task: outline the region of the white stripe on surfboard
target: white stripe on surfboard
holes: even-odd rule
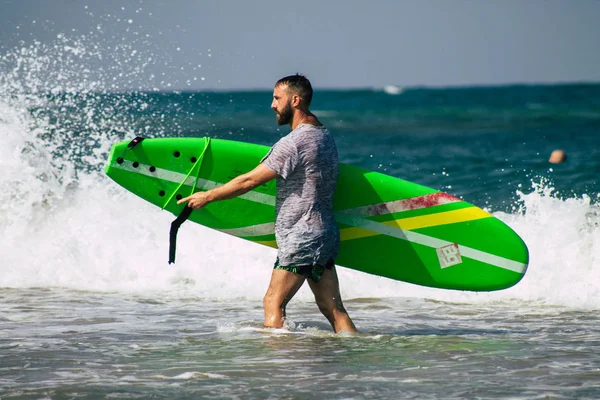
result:
[[[394,213],[402,211],[411,210],[462,201],[461,199],[440,192],[412,198],[381,203],[340,210],[335,214],[345,214],[355,216],[367,217]],[[113,167],[135,173],[168,181],[179,184],[185,179],[184,186],[193,186],[196,178],[192,176],[186,178],[186,174],[158,168],[153,172],[149,171],[149,166],[141,164],[136,168],[132,166],[133,162],[125,160],[122,164],[113,164]],[[252,191],[238,197],[263,204],[275,206],[275,196]],[[199,178],[196,185],[198,189],[209,190],[215,188],[224,184]]]
[[[368,230],[414,243],[419,244],[436,249],[453,244],[453,243],[411,231],[407,231],[394,227],[358,217],[336,213],[336,220],[348,225]],[[465,246],[458,244],[461,256],[469,258],[519,273],[523,273],[526,269],[526,265],[509,259],[487,253]]]
[[[411,231],[407,231],[394,227],[353,215],[352,209],[335,212],[337,220],[347,225],[372,231],[381,234],[419,244],[436,249],[453,243]],[[461,256],[466,257],[518,273],[524,273],[527,265],[509,259],[487,253],[465,246],[458,244]],[[113,164],[114,167],[135,173],[176,183],[180,183],[186,178],[185,174],[158,168],[153,172],[149,172],[149,166],[141,164],[135,169],[130,161],[125,161],[121,164]],[[267,223],[251,226],[222,230],[220,231],[237,236],[262,236],[274,233],[274,223]],[[275,202],[275,196],[252,191],[238,197],[263,204],[274,206]],[[208,190],[223,184],[203,179],[198,179],[197,187],[204,190]],[[183,185],[194,186],[195,177],[190,176]],[[387,209],[396,209],[393,206]]]
[[[442,192],[436,192],[430,194],[404,199],[363,206],[339,211],[339,213],[348,215],[366,217],[396,213],[404,211],[419,209],[463,201],[460,199]]]
[[[187,174],[183,174],[181,173],[159,168],[156,168],[154,172],[151,172],[148,165],[139,164],[137,168],[133,166],[131,161],[124,160],[122,164],[114,163],[113,167],[138,174],[163,180],[179,184],[185,179],[184,185],[187,186],[193,187],[194,183],[196,180],[195,176],[190,176],[186,178]],[[262,204],[273,206],[275,205],[275,196],[252,191],[238,197]],[[196,185],[197,189],[208,190],[224,185],[217,182],[199,178]]]

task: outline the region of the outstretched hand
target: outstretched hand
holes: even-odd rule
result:
[[[190,196],[183,198],[176,203],[181,204],[187,202],[187,206],[193,209],[199,209],[207,205],[210,201],[207,192],[196,192]]]

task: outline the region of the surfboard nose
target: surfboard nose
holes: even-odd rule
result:
[[[116,162],[117,158],[119,158],[114,155],[122,153],[123,150],[126,146],[126,142],[119,142],[112,145],[109,154],[104,170],[105,174],[109,176],[110,177],[113,170],[112,165],[112,163]]]

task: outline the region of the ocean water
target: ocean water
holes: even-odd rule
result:
[[[112,71],[90,73],[102,45],[86,39],[59,36],[52,45],[32,42],[0,53],[0,383],[1,399],[137,398],[326,399],[600,398],[600,183],[600,84],[590,84],[449,88],[406,88],[396,87],[337,90],[316,89],[312,109],[336,137],[341,161],[388,174],[446,191],[490,211],[524,237],[532,258],[526,277],[511,289],[489,293],[449,291],[421,287],[339,268],[344,303],[360,331],[357,335],[333,334],[304,287],[288,307],[289,320],[283,330],[262,329],[262,301],[276,252],[187,222],[180,229],[177,264],[167,265],[169,224],[174,218],[120,188],[102,173],[111,144],[140,135],[150,137],[206,136],[270,144],[287,133],[287,127],[277,127],[270,106],[272,91],[218,92],[122,90],[111,81]],[[143,72],[142,60],[128,49],[110,53],[126,71],[124,79],[138,80]],[[564,164],[548,164],[551,150],[563,148],[569,157]]]

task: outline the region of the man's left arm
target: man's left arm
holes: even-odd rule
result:
[[[257,187],[278,177],[277,173],[272,170],[261,163],[253,170],[237,177],[225,184],[205,192],[197,192],[192,195],[178,201],[177,204],[187,202],[189,207],[196,209],[201,208],[212,202],[222,200],[234,198],[250,191]]]

